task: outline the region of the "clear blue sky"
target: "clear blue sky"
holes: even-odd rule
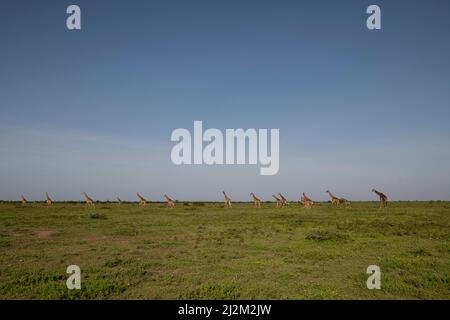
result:
[[[16,200],[23,194],[31,199],[42,199],[46,191],[61,200],[81,199],[81,190],[98,199],[114,199],[116,195],[134,201],[136,190],[152,200],[161,200],[164,192],[177,199],[221,200],[221,191],[226,190],[234,200],[247,200],[251,191],[268,200],[272,193],[283,192],[291,199],[298,199],[303,191],[316,200],[327,199],[325,189],[353,200],[377,199],[370,192],[372,186],[384,191],[393,199],[450,199],[450,1],[369,1],[357,0],[335,1],[229,1],[97,1],[36,1],[2,0],[0,10],[0,199]],[[225,128],[280,128],[280,172],[275,176],[260,176],[257,166],[174,166],[170,160],[170,133],[177,128],[192,128],[193,120],[203,120],[206,127]],[[382,9],[382,31],[370,31],[365,27],[366,7],[377,3]],[[82,9],[82,31],[66,30],[66,6],[77,3]]]

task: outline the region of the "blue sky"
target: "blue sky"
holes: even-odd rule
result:
[[[221,200],[221,191],[226,190],[234,200],[248,200],[251,190],[264,199],[277,192],[286,193],[290,199],[298,199],[303,191],[318,201],[326,199],[325,189],[354,200],[376,199],[370,192],[372,186],[384,191],[393,199],[449,199],[450,195],[450,25],[448,1],[275,1],[91,1],[7,1],[0,5],[0,199],[17,200],[22,193],[31,199],[41,199],[47,190],[55,199],[78,200],[84,190],[98,200],[113,199],[117,196],[134,201],[136,190],[152,200],[161,200],[164,192],[177,199]],[[174,166],[170,160],[171,132],[177,128],[192,128],[194,120],[203,120],[205,128],[280,128],[280,172],[274,176],[260,176],[258,166]],[[77,3],[82,9],[82,31],[68,31],[65,26],[66,6]],[[365,27],[366,7],[377,3],[382,9],[382,31],[370,31]]]

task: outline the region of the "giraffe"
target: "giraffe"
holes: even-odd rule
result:
[[[82,195],[84,195],[87,208],[88,207],[95,207],[94,200],[90,197],[84,192],[82,192]]]
[[[21,196],[21,200],[22,204],[27,204],[28,202],[28,201],[22,194]]]
[[[280,193],[278,193],[278,194],[281,199],[283,206],[288,206],[289,204],[288,200]]]
[[[300,196],[299,204],[305,206],[305,200],[303,194],[302,194],[301,198]]]
[[[312,199],[310,199],[307,195],[306,197],[305,193],[302,193],[301,202],[305,208],[310,208],[312,207],[314,203]]]
[[[46,193],[46,206],[48,207],[52,205],[53,201],[50,197],[47,191]]]
[[[300,198],[299,203],[301,205],[304,207],[306,207],[305,204],[305,200],[303,196],[303,194]]]
[[[253,200],[254,206],[258,208],[262,207],[261,206],[261,200],[257,197],[255,195],[252,191],[250,194]]]
[[[343,205],[349,206],[351,205],[351,201],[348,200],[344,198],[340,198],[339,201],[340,204],[345,204]]]
[[[271,196],[276,200],[276,207],[283,207],[283,201],[279,198],[274,195]]]
[[[175,208],[175,203],[171,198],[166,195],[164,195],[164,196],[167,201],[167,206],[171,208]]]
[[[139,199],[139,206],[146,206],[147,204],[147,200],[138,193],[136,193],[136,194]]]
[[[117,200],[119,205],[120,205],[124,202],[118,197],[116,197]]]
[[[326,192],[327,193],[328,193],[331,198],[331,201],[332,205],[336,205],[336,206],[340,204],[340,199],[332,194],[328,189]]]
[[[378,191],[374,188],[371,190],[378,195],[380,199],[380,208],[385,207],[387,207],[388,201],[388,199],[386,195],[382,192]]]
[[[223,190],[224,200],[225,208],[231,208],[232,206],[231,200]]]

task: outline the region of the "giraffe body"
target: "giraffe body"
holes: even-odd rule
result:
[[[343,204],[344,205],[349,206],[351,205],[351,201],[348,200],[344,198],[340,198],[339,200],[339,204]]]

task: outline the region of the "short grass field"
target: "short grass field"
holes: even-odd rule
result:
[[[336,208],[327,203],[319,203],[309,210],[292,203],[288,208],[275,208],[274,203],[264,203],[260,210],[247,203],[237,204],[231,209],[225,209],[221,203],[179,203],[176,209],[170,209],[161,204],[152,203],[143,208],[133,204],[98,203],[95,209],[88,209],[82,204],[57,203],[50,208],[41,203],[26,204],[0,203],[0,299],[450,299],[450,202],[393,202],[388,209],[380,209],[375,202],[352,203],[350,208]],[[74,264],[81,268],[81,290],[68,290],[66,286],[66,267]],[[367,267],[374,264],[381,268],[381,290],[370,290],[366,288]]]

